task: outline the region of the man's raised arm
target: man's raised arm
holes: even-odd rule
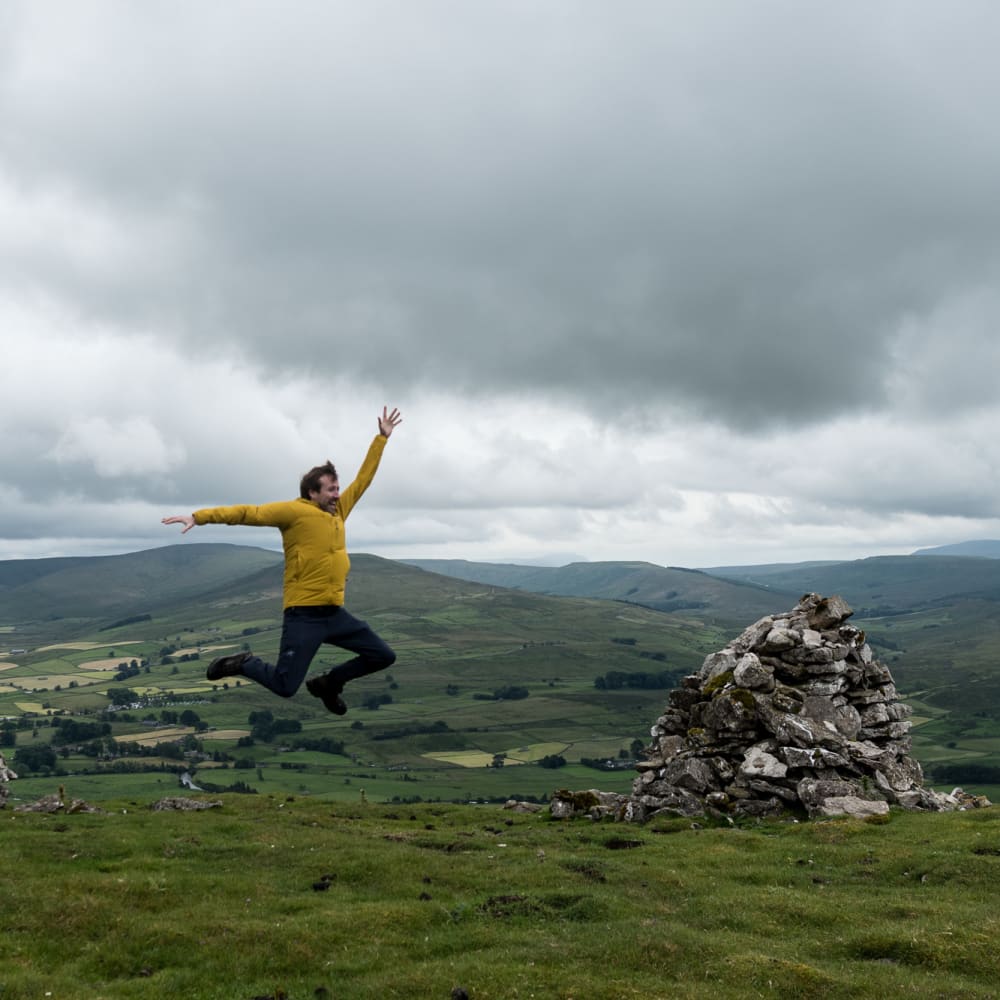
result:
[[[390,414],[387,407],[383,407],[383,412],[382,416],[378,418],[379,433],[387,439],[397,425],[402,422],[402,418],[397,408],[394,408]]]

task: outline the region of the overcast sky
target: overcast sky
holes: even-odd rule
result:
[[[228,541],[277,547],[276,531],[203,526],[183,537],[159,519],[203,506],[293,498],[302,471],[331,457],[347,484],[361,461],[384,403],[403,411],[374,484],[348,524],[350,548],[391,558],[440,557],[493,561],[641,560],[684,566],[854,558],[1000,534],[1000,336],[1000,58],[1000,6],[991,0],[280,0],[0,1],[0,558],[109,554],[168,544]]]

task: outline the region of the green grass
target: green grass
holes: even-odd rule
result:
[[[0,884],[5,933],[0,997],[158,998],[168,996],[239,1000],[262,996],[447,998],[460,985],[476,1000],[524,997],[600,1000],[634,997],[741,998],[751,996],[837,998],[900,996],[994,998],[1000,977],[995,892],[1000,869],[1000,810],[931,815],[894,813],[885,825],[846,820],[699,830],[681,819],[643,827],[522,815],[493,806],[340,804],[288,795],[223,796],[223,808],[194,813],[155,813],[139,798],[110,801],[105,814],[49,815],[0,812],[7,876]]]

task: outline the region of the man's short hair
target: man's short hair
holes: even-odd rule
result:
[[[300,497],[310,500],[310,493],[318,492],[321,486],[321,477],[330,476],[335,480],[339,479],[337,472],[331,461],[327,460],[325,464],[313,468],[304,474],[300,482]]]

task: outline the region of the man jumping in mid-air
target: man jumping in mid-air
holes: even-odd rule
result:
[[[347,682],[389,667],[395,660],[395,652],[364,622],[350,615],[344,607],[345,582],[351,564],[346,550],[344,522],[373,479],[389,436],[402,419],[397,409],[383,408],[376,435],[355,480],[341,494],[336,469],[329,461],[302,476],[299,499],[253,506],[243,505],[201,509],[189,515],[162,518],[162,524],[184,524],[182,535],[198,524],[216,523],[277,527],[281,533],[284,551],[284,612],[278,663],[272,665],[249,652],[216,658],[207,668],[206,676],[211,682],[239,674],[257,682],[283,697],[291,697],[301,685],[321,643],[333,644],[357,655],[306,684],[309,693],[321,699],[328,710],[341,716],[348,710],[341,693]]]

